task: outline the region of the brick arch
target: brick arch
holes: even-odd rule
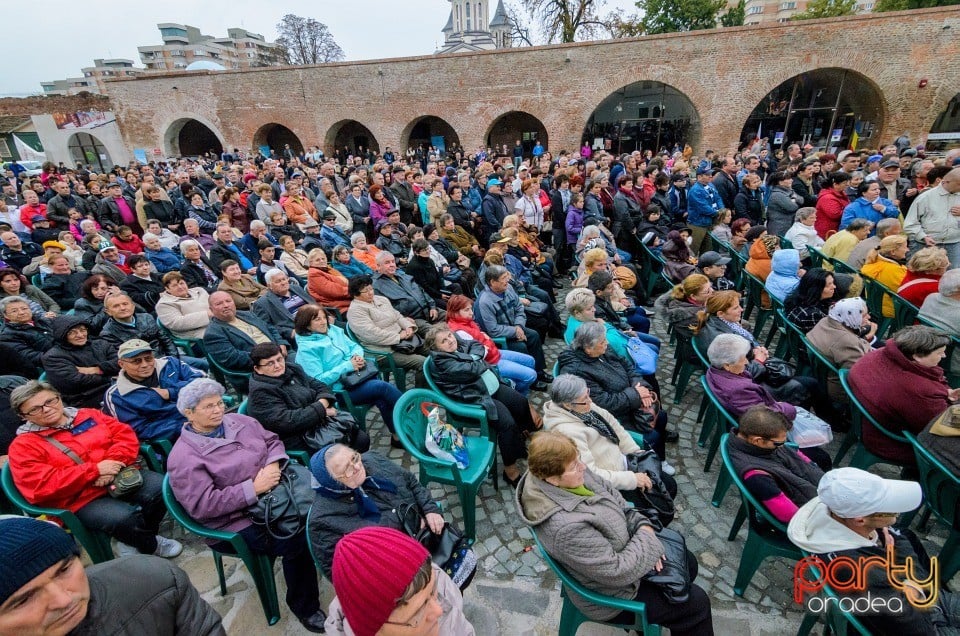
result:
[[[525,110],[519,109],[512,109],[488,117],[489,122],[483,137],[483,143],[486,147],[491,145],[495,147],[506,143],[511,148],[517,135],[528,130],[517,130],[518,126],[527,128],[538,133],[538,139],[545,148],[549,148],[549,133],[543,119]],[[525,151],[529,151],[525,142]]]
[[[252,147],[256,149],[263,145],[268,145],[280,156],[283,149],[283,145],[289,143],[293,152],[299,154],[304,151],[305,146],[302,140],[303,136],[297,133],[292,125],[271,121],[257,127],[251,138]]]
[[[161,125],[157,129],[161,134],[159,145],[167,156],[180,156],[180,144],[179,135],[185,125],[192,121],[197,122],[210,130],[219,142],[222,148],[228,147],[224,137],[219,127],[206,117],[195,112],[181,112],[176,116],[170,117]]]
[[[353,145],[353,137],[360,136],[368,135],[368,147],[372,148],[377,151],[381,150],[377,134],[373,131],[371,127],[356,119],[349,118],[345,118],[336,121],[328,127],[324,139],[324,151],[331,157],[337,148],[348,143],[344,139],[344,135],[351,137],[349,145]],[[354,131],[354,134],[350,135],[350,131]]]
[[[456,141],[459,147],[463,147],[462,141],[457,129],[447,118],[440,114],[426,113],[417,116],[407,123],[402,130],[400,137],[400,144],[399,146],[400,152],[405,152],[410,145],[411,140],[411,136],[416,126],[425,120],[430,119],[438,120],[442,124],[449,128],[455,137],[455,139],[447,139],[448,146],[451,141]]]

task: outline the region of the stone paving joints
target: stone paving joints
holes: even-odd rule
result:
[[[651,332],[663,341],[658,371],[662,394],[661,402],[668,407],[669,427],[679,433],[679,443],[667,445],[667,459],[677,468],[677,516],[671,527],[681,532],[700,563],[697,583],[710,595],[716,634],[778,635],[795,633],[803,615],[792,599],[793,562],[780,558],[767,559],[756,572],[742,599],[735,596],[732,588],[747,532],[745,524],[734,542],[726,538],[740,502],[733,486],[718,509],[710,503],[721,460],[718,455],[708,474],[703,469],[706,451],[696,444],[700,426],[695,420],[702,396],[698,372],[691,378],[680,405],[673,405],[674,388],[670,381],[675,361],[664,323],[653,318]],[[561,605],[559,582],[537,553],[531,531],[519,521],[514,504],[514,490],[503,483],[496,492],[489,481],[481,488],[478,498],[476,551],[480,570],[465,596],[465,611],[479,634],[557,634]],[[282,620],[268,629],[252,581],[238,559],[224,559],[229,595],[221,597],[211,554],[200,540],[167,519],[162,532],[184,541],[185,551],[175,562],[186,570],[202,594],[222,615],[229,634],[307,634],[283,604],[285,586],[276,563]],[[392,449],[378,412],[373,409],[366,422],[372,438],[372,447],[417,474],[417,462],[402,450]],[[430,484],[432,495],[444,504],[444,517],[463,527],[462,510],[454,488]],[[936,553],[946,538],[945,530],[934,522],[921,536]],[[545,341],[547,365],[549,369],[565,346],[562,340],[551,338]],[[586,623],[578,634],[624,634],[623,630]],[[320,581],[324,609],[334,595],[328,581]],[[539,408],[548,399],[546,393],[532,392],[529,399]],[[890,466],[875,467],[885,478],[898,476]],[[835,438],[830,449],[832,456],[840,440]]]

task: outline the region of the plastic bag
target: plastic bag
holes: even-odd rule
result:
[[[829,424],[814,414],[801,407],[796,407],[797,415],[793,422],[792,428],[788,433],[788,440],[796,444],[800,449],[821,446],[827,444],[833,439],[833,433]]]
[[[423,403],[420,408],[427,417],[427,422],[425,440],[425,446],[428,452],[436,458],[456,463],[460,470],[466,469],[469,465],[469,457],[462,434],[454,427],[442,419],[439,405],[428,403]]]

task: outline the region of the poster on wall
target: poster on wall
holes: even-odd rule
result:
[[[782,145],[784,140],[785,133],[783,132],[776,132],[774,138],[774,145],[777,146]]]
[[[431,136],[431,145],[437,148],[438,152],[442,154],[446,152],[445,139],[443,136]]]
[[[114,113],[94,110],[90,111],[78,111],[67,113],[53,113],[51,114],[58,129],[64,130],[81,129],[93,129],[116,122]]]
[[[133,153],[136,161],[142,164],[146,164],[147,162],[146,150],[142,149],[134,148]]]
[[[833,129],[832,132],[830,142],[840,142],[842,135],[842,129]]]

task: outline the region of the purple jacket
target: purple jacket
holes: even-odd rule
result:
[[[707,383],[720,402],[733,418],[737,420],[751,407],[758,404],[762,404],[785,415],[791,422],[796,418],[796,408],[789,403],[777,401],[767,388],[755,382],[747,372],[737,375],[723,369],[711,367],[706,372]]]
[[[583,223],[584,211],[571,204],[567,209],[565,222],[566,238],[567,244],[576,244],[578,240],[583,227]]]
[[[188,513],[205,526],[215,529],[237,532],[251,524],[245,511],[258,500],[252,481],[261,468],[275,461],[288,459],[285,450],[277,435],[267,431],[252,417],[228,412],[223,418],[224,438],[205,437],[194,432],[185,425],[169,456],[168,471],[171,487],[177,499]]]

